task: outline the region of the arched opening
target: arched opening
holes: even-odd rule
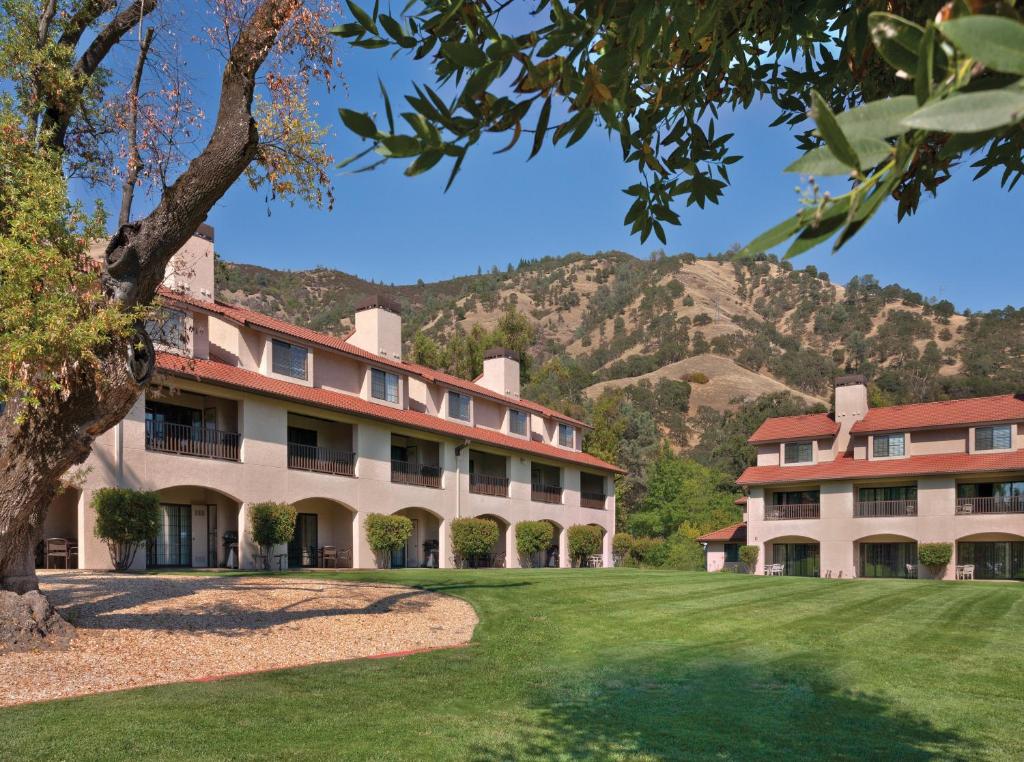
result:
[[[973,578],[981,579],[1024,580],[1024,537],[1014,533],[991,532],[966,535],[957,540],[955,551],[956,566],[973,566]]]
[[[237,568],[239,553],[239,514],[241,502],[228,494],[211,488],[194,486],[177,486],[157,490],[160,500],[160,525],[156,539],[148,545],[146,557],[146,568],[175,567],[222,567]]]
[[[781,536],[765,542],[765,555],[764,564],[767,573],[775,573],[787,576],[795,576],[816,577],[820,576],[820,543],[815,539],[803,536]]]
[[[288,548],[288,568],[321,567],[352,567],[355,511],[345,504],[327,498],[313,497],[293,502],[297,514],[295,532]]]
[[[41,536],[36,548],[35,561],[37,568],[50,568],[73,569],[79,568],[78,508],[81,491],[68,487],[55,497],[48,508],[43,524]]]
[[[917,578],[918,572],[917,541],[907,536],[896,534],[876,534],[861,538],[854,542],[854,554],[858,576],[868,578]]]
[[[507,568],[509,559],[508,555],[511,527],[509,522],[499,516],[492,514],[483,514],[477,517],[494,521],[498,527],[498,536],[484,565],[495,568]]]
[[[418,567],[437,568],[441,565],[440,548],[440,540],[442,517],[424,508],[411,507],[396,511],[395,515],[407,516],[413,522],[413,531],[404,547],[392,553],[391,560],[391,568],[414,568]]]
[[[548,519],[542,520],[552,526],[552,538],[547,549],[541,552],[541,565],[545,567],[558,568],[563,565],[568,566],[567,550],[564,546],[563,536],[564,527],[552,520]]]

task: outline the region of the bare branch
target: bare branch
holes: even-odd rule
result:
[[[141,161],[138,143],[138,116],[139,94],[142,76],[147,57],[154,34],[154,28],[148,28],[141,44],[138,58],[128,96],[129,113],[128,136],[128,149],[129,153],[128,164],[125,178],[122,184],[122,196],[119,217],[119,225],[123,226],[128,223]]]

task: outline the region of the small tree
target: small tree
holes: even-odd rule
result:
[[[404,516],[373,513],[367,516],[366,525],[366,533],[368,544],[375,554],[379,568],[389,568],[391,561],[391,553],[404,547],[412,533],[413,529],[412,521]]]
[[[920,564],[928,568],[935,576],[939,576],[940,572],[947,566],[952,557],[952,543],[935,542],[933,543],[923,543],[918,546],[918,559]]]
[[[759,555],[759,550],[758,546],[752,545],[745,545],[740,547],[739,552],[739,556],[741,561],[747,569],[749,573],[753,574],[756,568]]]
[[[260,548],[263,558],[264,569],[269,570],[273,546],[289,543],[294,535],[296,520],[296,510],[292,505],[272,502],[264,502],[252,505],[250,509],[251,535],[252,539]]]
[[[156,493],[120,488],[101,488],[94,492],[91,503],[96,515],[94,534],[107,545],[114,568],[118,571],[124,571],[131,567],[139,546],[156,538],[160,526],[159,499]]]
[[[489,554],[499,539],[499,529],[497,524],[494,520],[482,518],[459,518],[452,521],[452,543],[454,552],[462,559],[475,561]]]
[[[635,540],[634,536],[626,532],[619,532],[614,535],[612,542],[613,552],[617,565],[628,562]]]
[[[517,523],[515,527],[516,537],[516,546],[520,556],[528,560],[530,566],[533,566],[534,556],[548,547],[553,539],[553,526],[545,521],[523,521]]]
[[[600,553],[602,544],[602,531],[600,527],[589,525],[573,525],[568,530],[568,544],[570,556],[575,563],[582,565],[589,556]]]

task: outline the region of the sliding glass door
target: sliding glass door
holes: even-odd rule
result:
[[[191,505],[173,504],[160,504],[161,524],[155,541],[149,544],[147,555],[147,566],[153,567],[168,566],[192,566],[192,524]]]
[[[773,556],[772,563],[783,564],[785,576],[795,576],[816,577],[820,576],[820,552],[818,543],[774,543],[773,548]]]
[[[975,568],[974,575],[976,579],[1011,579],[1024,580],[1024,541],[1004,541],[1002,542],[959,542],[957,550],[957,565],[973,564]]]
[[[917,543],[909,542],[904,543],[863,543],[859,544],[860,554],[860,577],[908,577],[907,565],[917,566]]]
[[[288,567],[295,568],[316,566],[318,553],[318,516],[314,513],[299,513],[296,517],[296,528],[288,548]]]

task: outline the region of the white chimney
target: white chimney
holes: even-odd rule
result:
[[[483,363],[483,373],[477,382],[482,386],[494,392],[515,398],[520,398],[520,363],[518,354],[513,351],[501,348],[493,348],[485,352]]]
[[[215,298],[214,269],[214,231],[213,227],[203,223],[181,249],[173,255],[167,266],[163,284],[168,288],[198,300],[212,302]]]
[[[841,426],[837,435],[836,448],[837,455],[844,452],[848,449],[851,427],[866,416],[869,408],[866,380],[863,375],[848,375],[835,378],[835,391],[834,414],[836,422]]]
[[[348,342],[362,349],[390,359],[402,360],[402,323],[399,303],[381,296],[366,298],[357,306],[355,314],[355,329]]]

